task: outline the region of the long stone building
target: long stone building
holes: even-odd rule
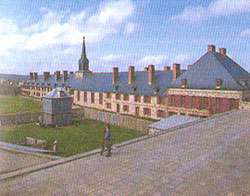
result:
[[[64,87],[69,94],[73,96],[73,100],[74,104],[96,109],[141,117],[156,119],[160,119],[173,114],[204,117],[234,109],[240,109],[250,102],[250,74],[226,55],[226,48],[220,48],[218,53],[214,45],[209,45],[208,50],[203,56],[192,65],[189,65],[187,70],[180,70],[180,64],[175,63],[172,67],[166,66],[161,70],[155,70],[155,65],[150,65],[142,71],[136,71],[134,66],[128,67],[128,72],[119,72],[119,67],[114,67],[112,72],[103,73],[91,72],[89,68],[89,61],[86,54],[85,38],[83,38],[82,54],[79,60],[79,69],[75,72],[69,72],[65,70],[63,72],[57,71],[53,74],[45,71],[42,76],[37,73],[32,73],[24,79],[21,87],[23,95],[37,97],[41,98],[57,87]]]

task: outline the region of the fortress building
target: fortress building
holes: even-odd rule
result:
[[[32,73],[24,79],[22,86],[22,94],[28,96],[32,96],[41,98],[57,87],[64,87],[69,94],[73,96],[73,102],[74,104],[96,109],[141,117],[156,119],[160,119],[174,114],[192,116],[204,117],[234,109],[241,109],[249,106],[250,96],[250,74],[230,58],[227,55],[225,48],[220,48],[218,53],[214,45],[209,45],[206,53],[192,65],[189,65],[187,70],[181,70],[179,63],[174,63],[172,67],[166,66],[161,70],[156,70],[154,65],[150,65],[142,71],[135,71],[135,66],[129,66],[127,72],[120,72],[118,67],[113,67],[113,72],[101,73],[94,73],[89,70],[89,61],[86,54],[85,39],[84,37],[81,57],[79,60],[79,70],[75,72],[69,72],[65,70],[63,72],[57,71],[53,74],[45,71],[42,76],[37,73]]]

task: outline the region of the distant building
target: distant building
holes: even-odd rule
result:
[[[52,75],[48,72],[44,72],[43,76],[36,73],[30,73],[30,76],[25,79],[22,86],[22,94],[27,96],[42,97],[46,95],[57,87],[65,87],[68,94],[73,95],[73,100],[74,104],[96,109],[149,118],[156,119],[160,119],[174,114],[191,116],[206,117],[218,113],[234,109],[239,109],[244,101],[250,100],[250,74],[226,55],[226,49],[222,48],[217,53],[214,45],[208,45],[208,51],[201,58],[192,65],[189,65],[187,70],[180,70],[180,64],[175,63],[172,68],[166,65],[163,70],[155,70],[155,65],[150,65],[142,71],[135,71],[135,66],[130,66],[127,72],[120,72],[118,67],[113,67],[113,72],[99,73],[94,73],[89,70],[89,61],[86,54],[85,39],[83,37],[83,47],[81,56],[79,60],[79,71],[73,72],[63,71],[63,75],[58,70]]]

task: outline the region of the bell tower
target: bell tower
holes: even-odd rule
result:
[[[76,73],[76,79],[78,79],[83,78],[84,74],[87,73],[91,73],[91,71],[89,71],[89,61],[86,54],[85,38],[83,35],[83,39],[82,52],[81,56],[79,60],[79,69]]]

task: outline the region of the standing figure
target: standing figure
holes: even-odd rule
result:
[[[106,156],[106,157],[110,157],[111,155],[111,145],[112,147],[111,134],[110,126],[111,125],[107,124],[104,131],[103,145],[102,149],[101,154],[102,155],[106,147],[108,152]]]

